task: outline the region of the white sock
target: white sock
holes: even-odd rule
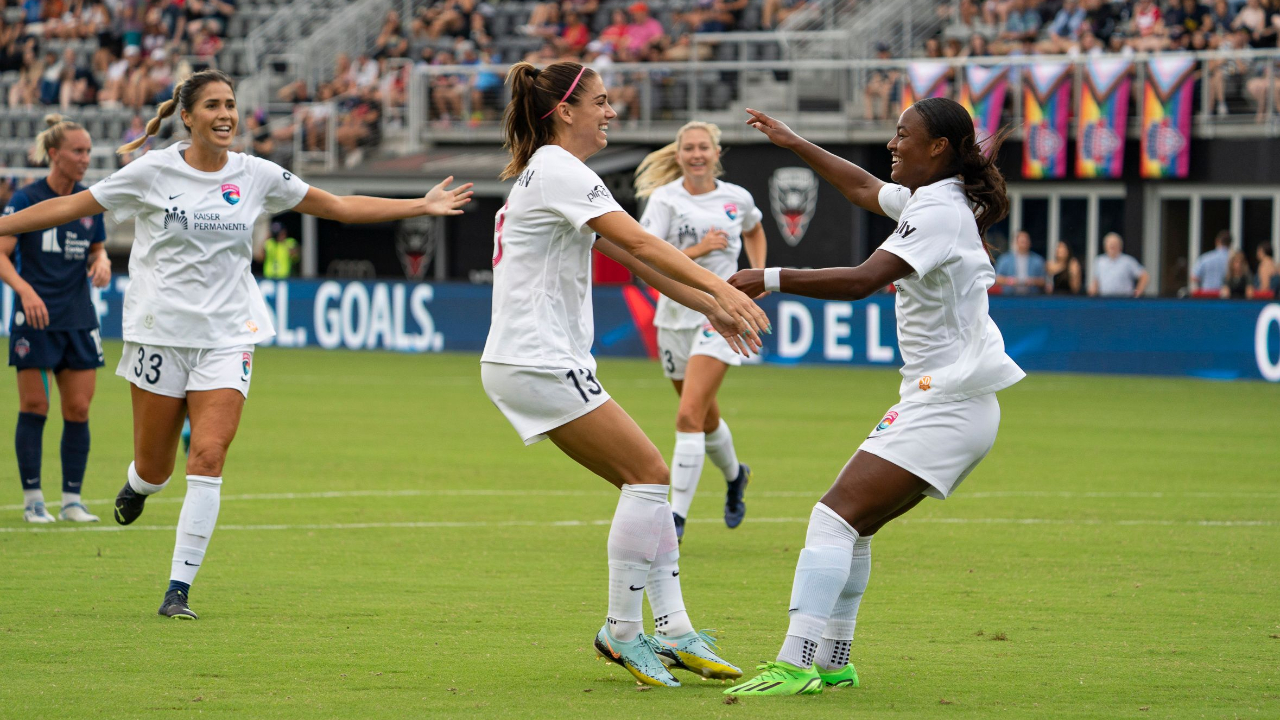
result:
[[[221,477],[187,475],[187,491],[179,517],[170,579],[192,584],[201,565],[217,520],[220,504]]]
[[[135,463],[131,462],[128,468],[128,482],[131,488],[138,494],[147,495],[158,493],[166,487],[170,478],[166,478],[164,482],[157,485],[148,482],[142,479],[138,474],[135,467]]]
[[[42,489],[39,488],[35,489],[23,489],[24,505],[26,507],[30,507],[37,502],[44,502],[44,499]]]
[[[78,493],[73,493],[63,492],[62,497],[61,504],[63,508],[67,507],[68,505],[81,503],[81,495]]]
[[[790,621],[786,639],[777,659],[802,668],[811,665],[833,609],[848,579],[853,548],[858,536],[855,530],[826,505],[818,502],[812,511],[804,548],[800,553],[794,580],[789,612]]]
[[[737,478],[739,471],[739,464],[733,442],[732,434],[726,422],[721,417],[717,429],[705,436],[706,454],[723,474],[727,482],[731,482]]]
[[[672,511],[684,518],[688,517],[692,501],[695,494],[704,463],[706,446],[704,433],[689,433],[677,432],[671,470],[671,503]]]
[[[842,669],[849,661],[851,645],[855,631],[857,613],[868,583],[871,567],[870,544],[872,537],[859,537],[853,547],[849,577],[834,607],[818,647],[815,660],[822,669],[832,671]]]
[[[673,520],[668,512],[668,520],[663,527],[655,559],[651,565],[646,581],[646,591],[653,614],[655,634],[664,636],[677,637],[694,631],[684,606],[679,578],[679,545]]]
[[[672,523],[670,506],[666,501],[669,485],[624,485],[621,491],[608,538],[609,590],[608,622],[611,634],[615,639],[625,642],[635,639],[642,629],[643,592],[646,586],[650,568],[656,556],[665,522]]]

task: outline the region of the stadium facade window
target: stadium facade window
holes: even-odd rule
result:
[[[1175,295],[1188,286],[1188,272],[1203,251],[1212,249],[1216,233],[1223,229],[1231,231],[1233,248],[1245,250],[1252,264],[1258,244],[1269,243],[1274,256],[1280,249],[1280,186],[1156,185],[1148,190],[1145,246],[1158,248],[1160,272],[1155,274],[1159,285],[1156,291],[1164,295]]]
[[[1038,183],[1011,183],[1008,188],[1010,199],[1009,228],[1025,228],[1032,236],[1033,249],[1048,258],[1053,256],[1058,242],[1066,242],[1084,266],[1084,282],[1086,286],[1092,277],[1094,263],[1101,248],[1101,238],[1108,232],[1117,232],[1124,236],[1125,188],[1122,183],[1101,183],[1084,187],[1072,184]],[[1126,238],[1126,250],[1145,263],[1144,253],[1140,252],[1136,237],[1132,243]]]

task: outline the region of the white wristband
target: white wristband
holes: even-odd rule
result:
[[[764,289],[768,292],[780,292],[780,275],[782,267],[773,267],[764,269],[763,279]]]

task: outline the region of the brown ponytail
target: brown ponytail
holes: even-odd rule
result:
[[[578,63],[566,61],[554,63],[541,70],[527,62],[516,63],[509,71],[507,77],[512,99],[506,110],[502,127],[504,146],[511,154],[511,160],[499,176],[500,181],[510,178],[522,172],[537,149],[553,141],[555,129],[554,118],[550,116],[560,102],[576,104],[583,94],[583,87],[589,77],[594,76],[594,71]]]
[[[980,144],[976,142],[972,118],[961,104],[945,98],[930,98],[916,102],[913,106],[922,118],[931,137],[947,139],[954,153],[948,174],[962,176],[964,194],[972,206],[980,235],[985,240],[987,229],[1007,216],[1010,207],[1005,180],[996,163],[999,150],[1012,131],[1006,126]]]
[[[199,91],[206,85],[213,83],[224,83],[234,91],[234,83],[229,76],[219,70],[206,70],[190,75],[174,87],[173,97],[160,104],[155,117],[147,122],[145,135],[118,148],[117,154],[127,154],[135,151],[141,147],[153,136],[157,134],[163,121],[172,115],[179,109],[190,111],[194,109],[198,100]]]
[[[43,165],[49,163],[49,155],[48,150],[61,148],[67,133],[72,131],[85,129],[80,125],[65,118],[59,114],[53,113],[45,116],[46,129],[37,135],[30,157],[38,164]]]

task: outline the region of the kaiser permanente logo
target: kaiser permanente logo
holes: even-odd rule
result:
[[[192,228],[197,231],[249,231],[249,225],[242,222],[223,222],[220,213],[214,212],[196,212],[193,215],[195,221]]]
[[[163,229],[178,228],[185,230],[189,229],[189,223],[185,211],[175,207],[168,210],[164,216],[163,225]]]

